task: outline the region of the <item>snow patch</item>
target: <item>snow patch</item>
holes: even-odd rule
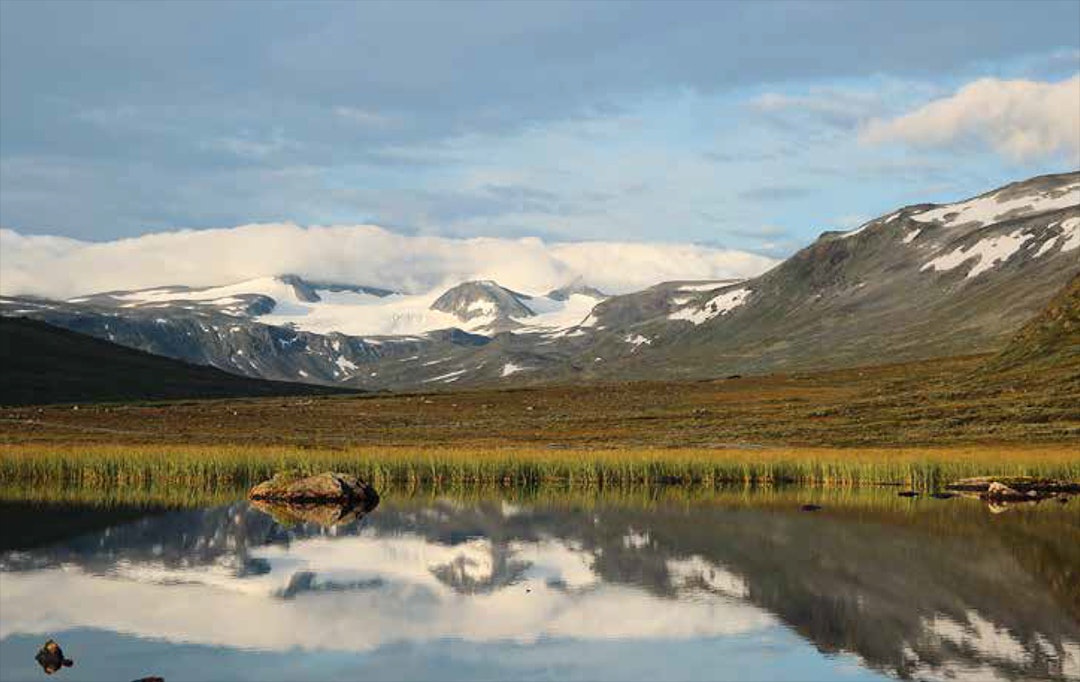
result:
[[[740,306],[744,305],[752,290],[745,288],[740,288],[722,293],[708,301],[700,307],[687,307],[670,314],[668,318],[674,320],[685,320],[697,325],[701,324],[720,315],[725,315]]]
[[[446,383],[454,382],[469,370],[463,369],[454,371],[424,380],[423,383],[429,383],[439,381]]]
[[[969,247],[960,247],[949,253],[938,257],[923,265],[920,271],[948,271],[972,259],[978,259],[966,276],[967,279],[975,277],[1002,262],[1006,261],[1022,247],[1026,242],[1035,236],[1031,234],[1023,234],[1018,230],[1008,234],[986,238]]]
[[[632,335],[628,335],[623,339],[627,343],[633,345],[635,350],[642,345],[651,345],[652,340],[640,334],[636,334]]]
[[[340,369],[343,372],[354,371],[358,369],[357,365],[348,359],[343,356],[336,357],[335,363]]]
[[[518,365],[508,361],[502,368],[500,375],[502,377],[506,377],[516,373],[529,370],[529,367]]]
[[[904,237],[902,241],[904,244],[908,244],[915,240],[922,232],[921,227],[920,229],[916,229],[910,232]]]
[[[983,226],[994,223],[1011,213],[1016,212],[1011,217],[1018,217],[1080,205],[1080,183],[1075,183],[1059,190],[1060,194],[1055,197],[1050,196],[1050,192],[1037,192],[1005,200],[999,200],[1000,191],[990,195],[959,203],[946,205],[911,216],[913,220],[924,223],[937,222],[950,226],[973,223]]]
[[[682,292],[696,292],[711,291],[726,286],[731,285],[739,280],[717,280],[710,282],[697,284],[683,285],[679,286],[677,291]]]

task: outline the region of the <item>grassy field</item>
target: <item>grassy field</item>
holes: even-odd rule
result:
[[[970,357],[827,372],[691,382],[649,382],[420,394],[266,398],[0,408],[0,444],[72,443],[254,445],[324,449],[387,446],[494,448],[548,447],[601,448],[704,448],[737,446],[902,447],[986,444],[1000,446],[1080,442],[1080,375],[997,373],[985,381],[985,357]]]
[[[993,369],[985,357],[967,357],[828,372],[689,382],[652,382],[396,395],[292,397],[0,408],[0,486],[46,490],[64,488],[160,495],[180,498],[234,492],[284,469],[307,471],[334,469],[357,472],[381,488],[412,489],[504,488],[606,491],[672,484],[707,490],[728,485],[798,484],[848,486],[886,483],[928,489],[962,477],[981,475],[1034,475],[1080,480],[1080,379],[1067,362],[1035,371]]]

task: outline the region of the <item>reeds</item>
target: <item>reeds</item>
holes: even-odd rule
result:
[[[192,493],[241,489],[285,469],[306,472],[334,470],[356,473],[380,488],[429,488],[444,489],[490,487],[509,489],[548,487],[567,489],[612,489],[662,485],[711,488],[734,484],[747,485],[793,484],[827,486],[902,485],[916,489],[934,489],[958,478],[982,475],[1031,475],[1080,481],[1080,454],[1070,447],[909,449],[770,448],[766,449],[641,449],[594,450],[439,448],[361,448],[337,450],[225,446],[73,445],[0,445],[0,486],[63,486],[120,490],[170,489]]]

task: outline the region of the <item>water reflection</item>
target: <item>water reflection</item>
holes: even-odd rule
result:
[[[423,678],[533,677],[626,679],[871,679],[881,674],[907,678],[1080,679],[1080,632],[1067,583],[1076,569],[1076,514],[1062,509],[990,518],[975,506],[953,508],[979,514],[971,524],[940,524],[941,514],[801,513],[793,506],[779,509],[667,504],[644,509],[620,505],[537,505],[441,500],[420,504],[387,500],[371,516],[333,527],[293,522],[284,524],[244,503],[207,509],[151,514],[40,547],[5,551],[0,559],[0,678],[32,678],[24,643],[54,635],[68,649],[93,646],[64,679],[149,674],[169,662],[177,678],[283,678],[284,671],[319,679],[370,677]],[[156,669],[94,668],[93,656],[130,662],[168,651],[149,661]],[[966,505],[962,500],[921,504]]]

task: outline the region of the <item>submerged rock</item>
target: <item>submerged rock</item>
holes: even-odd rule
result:
[[[899,497],[912,498],[918,497],[919,493],[915,491],[902,491],[897,493]]]
[[[380,498],[372,486],[355,475],[333,472],[327,472],[310,476],[300,476],[293,474],[278,474],[268,481],[258,484],[249,491],[249,499],[295,504],[316,503],[331,503],[362,508],[364,512],[376,507]]]
[[[800,511],[807,512],[813,512],[821,510],[823,508],[819,505],[813,504],[805,504],[800,507]]]
[[[58,671],[62,667],[72,667],[75,663],[70,659],[66,658],[58,643],[50,638],[41,648],[34,658],[41,666],[46,674],[52,674]]]

